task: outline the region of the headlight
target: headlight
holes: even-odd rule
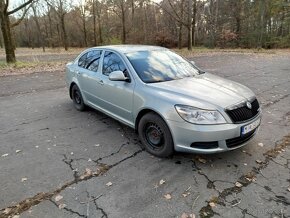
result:
[[[226,120],[224,118],[218,111],[214,110],[205,110],[196,108],[191,106],[181,105],[175,105],[176,110],[181,117],[182,118],[186,121],[191,123],[198,124],[221,124],[226,123]]]

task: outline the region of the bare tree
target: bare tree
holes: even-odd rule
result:
[[[43,50],[44,53],[45,51],[45,46],[44,37],[44,33],[41,29],[41,28],[38,18],[39,18],[39,14],[37,13],[37,9],[35,5],[36,4],[31,3],[33,4],[31,4],[34,16],[33,17],[34,20],[37,28],[38,34],[39,35],[37,35],[40,42],[41,46]]]
[[[85,47],[88,47],[87,35],[86,20],[86,2],[81,1],[80,6],[79,5],[82,21],[83,31],[84,37],[84,41]]]
[[[8,9],[9,5],[9,0],[0,0],[0,15],[1,29],[5,48],[6,58],[7,63],[15,63],[16,61],[14,45],[14,42],[11,31],[11,27],[13,27],[19,24],[24,18],[27,11],[28,10],[25,10],[22,16],[16,23],[12,24],[11,25],[9,16],[15,13],[24,8],[33,2],[33,0],[28,0],[24,3],[17,7],[9,11]]]
[[[193,13],[192,8],[193,8],[192,5],[193,7],[192,2],[193,4],[192,0],[188,0],[188,21],[187,25],[188,29],[188,50],[192,50],[192,11]]]
[[[59,19],[62,32],[62,36],[63,46],[65,49],[66,50],[68,50],[68,39],[66,30],[65,19],[65,15],[67,14],[68,6],[69,8],[68,1],[66,0],[55,0],[57,1],[50,0],[46,0],[47,2],[56,13]]]
[[[122,35],[121,33],[122,43],[125,44],[126,42],[127,37],[126,22],[126,14],[128,10],[127,9],[127,1],[125,0],[109,0],[108,2],[110,5],[110,7],[115,14],[121,19],[122,29]]]

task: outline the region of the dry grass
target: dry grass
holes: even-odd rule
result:
[[[47,48],[44,53],[41,48],[37,48],[33,49],[29,48],[17,48],[16,51],[17,62],[14,64],[7,64],[5,61],[5,53],[4,49],[0,49],[0,76],[12,75],[27,74],[38,72],[47,72],[58,71],[63,72],[65,68],[65,64],[74,59],[79,53],[86,48],[69,48],[68,52],[61,48]],[[224,49],[216,48],[212,49],[203,47],[194,47],[192,51],[188,51],[186,48],[180,49],[172,49],[177,53],[185,57],[189,58],[193,58],[197,56],[209,56],[228,53],[237,54],[248,54],[271,57],[278,55],[290,55],[290,49],[274,49],[270,50],[260,49]]]

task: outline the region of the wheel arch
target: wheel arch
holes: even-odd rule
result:
[[[138,132],[138,126],[140,121],[142,117],[148,113],[153,113],[157,115],[163,119],[163,120],[167,125],[171,133],[171,130],[165,118],[160,113],[155,110],[151,108],[144,108],[139,111],[137,116],[135,120],[135,132]]]

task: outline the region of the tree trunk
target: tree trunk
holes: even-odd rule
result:
[[[85,11],[82,17],[83,25],[84,39],[85,47],[88,47],[87,36],[86,24],[85,15]]]
[[[182,25],[183,24],[179,23],[178,34],[178,49],[182,49]]]
[[[43,50],[44,53],[45,51],[44,39],[43,32],[41,30],[40,25],[38,19],[38,18],[35,7],[33,5],[32,10],[33,8],[34,17],[33,17],[37,28],[38,34],[38,36],[40,39],[41,46]]]
[[[265,3],[266,5],[265,1],[267,0],[261,0],[260,2],[259,9],[260,7],[259,14],[260,19],[259,26],[259,33],[258,44],[258,48],[262,48],[262,47],[264,43],[264,27],[265,11],[265,6],[266,8]]]
[[[195,40],[196,42],[195,37],[195,31],[196,21],[197,5],[197,0],[193,0],[193,12],[192,27],[192,42],[195,47]]]
[[[102,44],[103,44],[102,28],[101,15],[101,6],[99,5],[95,5],[97,6],[96,10],[97,16],[98,27],[99,37],[99,43]],[[96,4],[100,3],[98,1],[97,0]]]
[[[49,34],[50,32],[49,43],[50,47],[54,48],[55,46],[54,47],[53,36],[52,25],[52,21],[50,9],[49,10],[48,14],[49,26]]]
[[[93,28],[94,42],[94,46],[98,45],[97,44],[97,40],[96,37],[97,39],[96,28],[96,11],[95,9],[96,5],[95,0],[93,0],[93,6],[92,4],[93,14]]]
[[[11,32],[10,25],[9,15],[5,12],[1,13],[0,12],[1,30],[2,32],[5,49],[6,57],[6,62],[9,63],[15,63],[16,61],[15,51],[13,46],[14,44]]]
[[[187,21],[188,27],[187,27],[188,29],[188,50],[190,50],[191,52],[192,48],[192,0],[188,0],[188,23]]]
[[[102,32],[101,19],[99,14],[98,17],[98,24],[99,38],[100,44],[104,43],[103,42]]]
[[[144,10],[143,15],[143,32],[144,30],[143,37],[144,37],[143,40],[144,44],[147,44],[148,39],[147,36],[148,35],[147,28],[147,14],[146,3],[143,3],[143,12]]]
[[[63,36],[63,45],[66,51],[68,50],[68,43],[66,30],[65,25],[65,19],[64,21],[65,14],[62,14],[61,17],[61,25]]]
[[[125,14],[124,3],[122,2],[121,6],[121,10],[122,26],[122,44],[125,44],[126,42],[126,29],[125,18]]]
[[[183,27],[182,29],[183,25],[182,22],[179,22],[178,35],[178,48],[181,49],[182,47],[182,31]],[[181,0],[181,13],[180,17],[181,21],[183,21],[184,15],[184,0]]]

